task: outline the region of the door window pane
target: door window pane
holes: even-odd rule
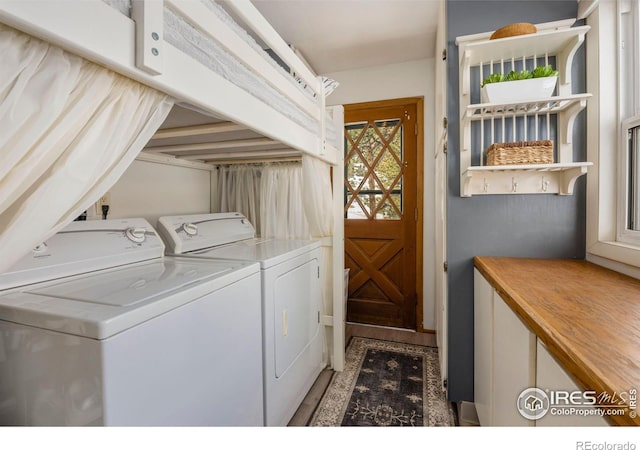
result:
[[[402,217],[402,178],[404,170],[402,134],[403,128],[401,118],[345,124],[345,219],[356,219],[397,220]]]

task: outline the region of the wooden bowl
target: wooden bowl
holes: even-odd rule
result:
[[[537,29],[534,24],[528,23],[514,23],[498,29],[490,36],[490,40],[496,39],[515,36],[536,33]]]

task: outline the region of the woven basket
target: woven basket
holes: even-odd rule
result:
[[[494,143],[488,148],[486,153],[488,166],[497,165],[538,164],[549,164],[553,163],[553,141],[549,140],[541,140],[539,141],[529,141],[498,143]]]
[[[532,34],[537,32],[536,26],[530,23],[526,23],[514,23],[503,27],[498,29],[490,36],[490,40],[527,34]]]

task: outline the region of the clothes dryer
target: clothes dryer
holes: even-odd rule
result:
[[[321,300],[320,269],[320,242],[309,240],[268,239],[255,238],[255,231],[251,223],[241,213],[218,213],[214,214],[160,217],[157,227],[166,244],[168,254],[180,255],[204,260],[227,259],[260,263],[263,319],[262,328],[264,361],[263,363],[265,426],[283,426],[287,425],[323,368],[322,359],[323,334],[320,322]]]

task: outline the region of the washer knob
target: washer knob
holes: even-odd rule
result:
[[[144,242],[146,237],[145,234],[146,230],[143,228],[127,228],[125,232],[125,236],[131,241],[135,243],[140,243]]]
[[[184,223],[182,227],[185,232],[188,236],[194,236],[198,233],[198,228],[196,224],[190,223]]]

